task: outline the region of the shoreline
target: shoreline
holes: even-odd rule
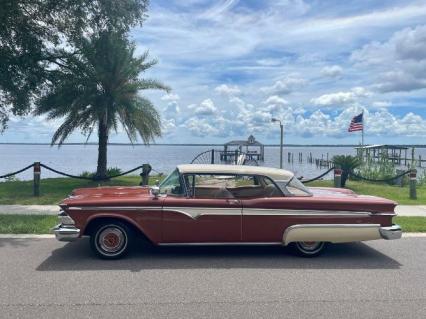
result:
[[[190,143],[192,144],[184,143],[163,143],[149,144],[149,145],[141,143],[108,143],[109,146],[144,146],[148,147],[161,146],[192,146],[196,147],[203,146],[208,146],[223,147],[223,144],[206,144]],[[356,144],[284,144],[283,147],[347,147],[356,147],[360,145]],[[0,145],[17,145],[28,146],[32,145],[37,146],[58,146],[58,144],[42,143],[36,143],[14,142],[0,142]],[[97,143],[65,143],[60,146],[97,146]],[[419,148],[426,148],[426,145],[420,144],[397,144],[394,146],[399,146]],[[264,144],[265,147],[279,147],[279,144]]]

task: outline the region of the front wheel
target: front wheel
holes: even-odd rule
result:
[[[123,223],[114,221],[98,225],[92,234],[90,238],[91,247],[94,252],[100,257],[104,259],[117,259],[122,257],[128,252],[129,248],[129,243],[131,235],[131,230]]]
[[[314,257],[320,255],[324,250],[325,246],[325,242],[317,242],[313,241],[311,242],[297,242],[291,243],[291,248],[293,252],[300,256],[305,257]]]

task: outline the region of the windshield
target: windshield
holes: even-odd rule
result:
[[[312,194],[299,179],[298,179],[294,177],[289,181],[276,181],[278,185],[287,197],[288,196],[312,196]]]
[[[183,189],[181,186],[179,173],[177,169],[165,178],[159,186],[161,195],[162,194],[164,194],[176,196],[183,196]]]

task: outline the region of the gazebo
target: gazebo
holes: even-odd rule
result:
[[[220,153],[221,160],[226,162],[228,161],[232,161],[241,153],[245,153],[247,159],[252,159],[258,161],[264,161],[264,145],[255,139],[254,135],[250,135],[247,140],[233,140],[228,142],[224,144],[224,150]]]

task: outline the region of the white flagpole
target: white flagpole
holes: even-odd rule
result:
[[[365,129],[364,120],[364,114],[362,111],[362,147],[364,147],[364,127]]]

